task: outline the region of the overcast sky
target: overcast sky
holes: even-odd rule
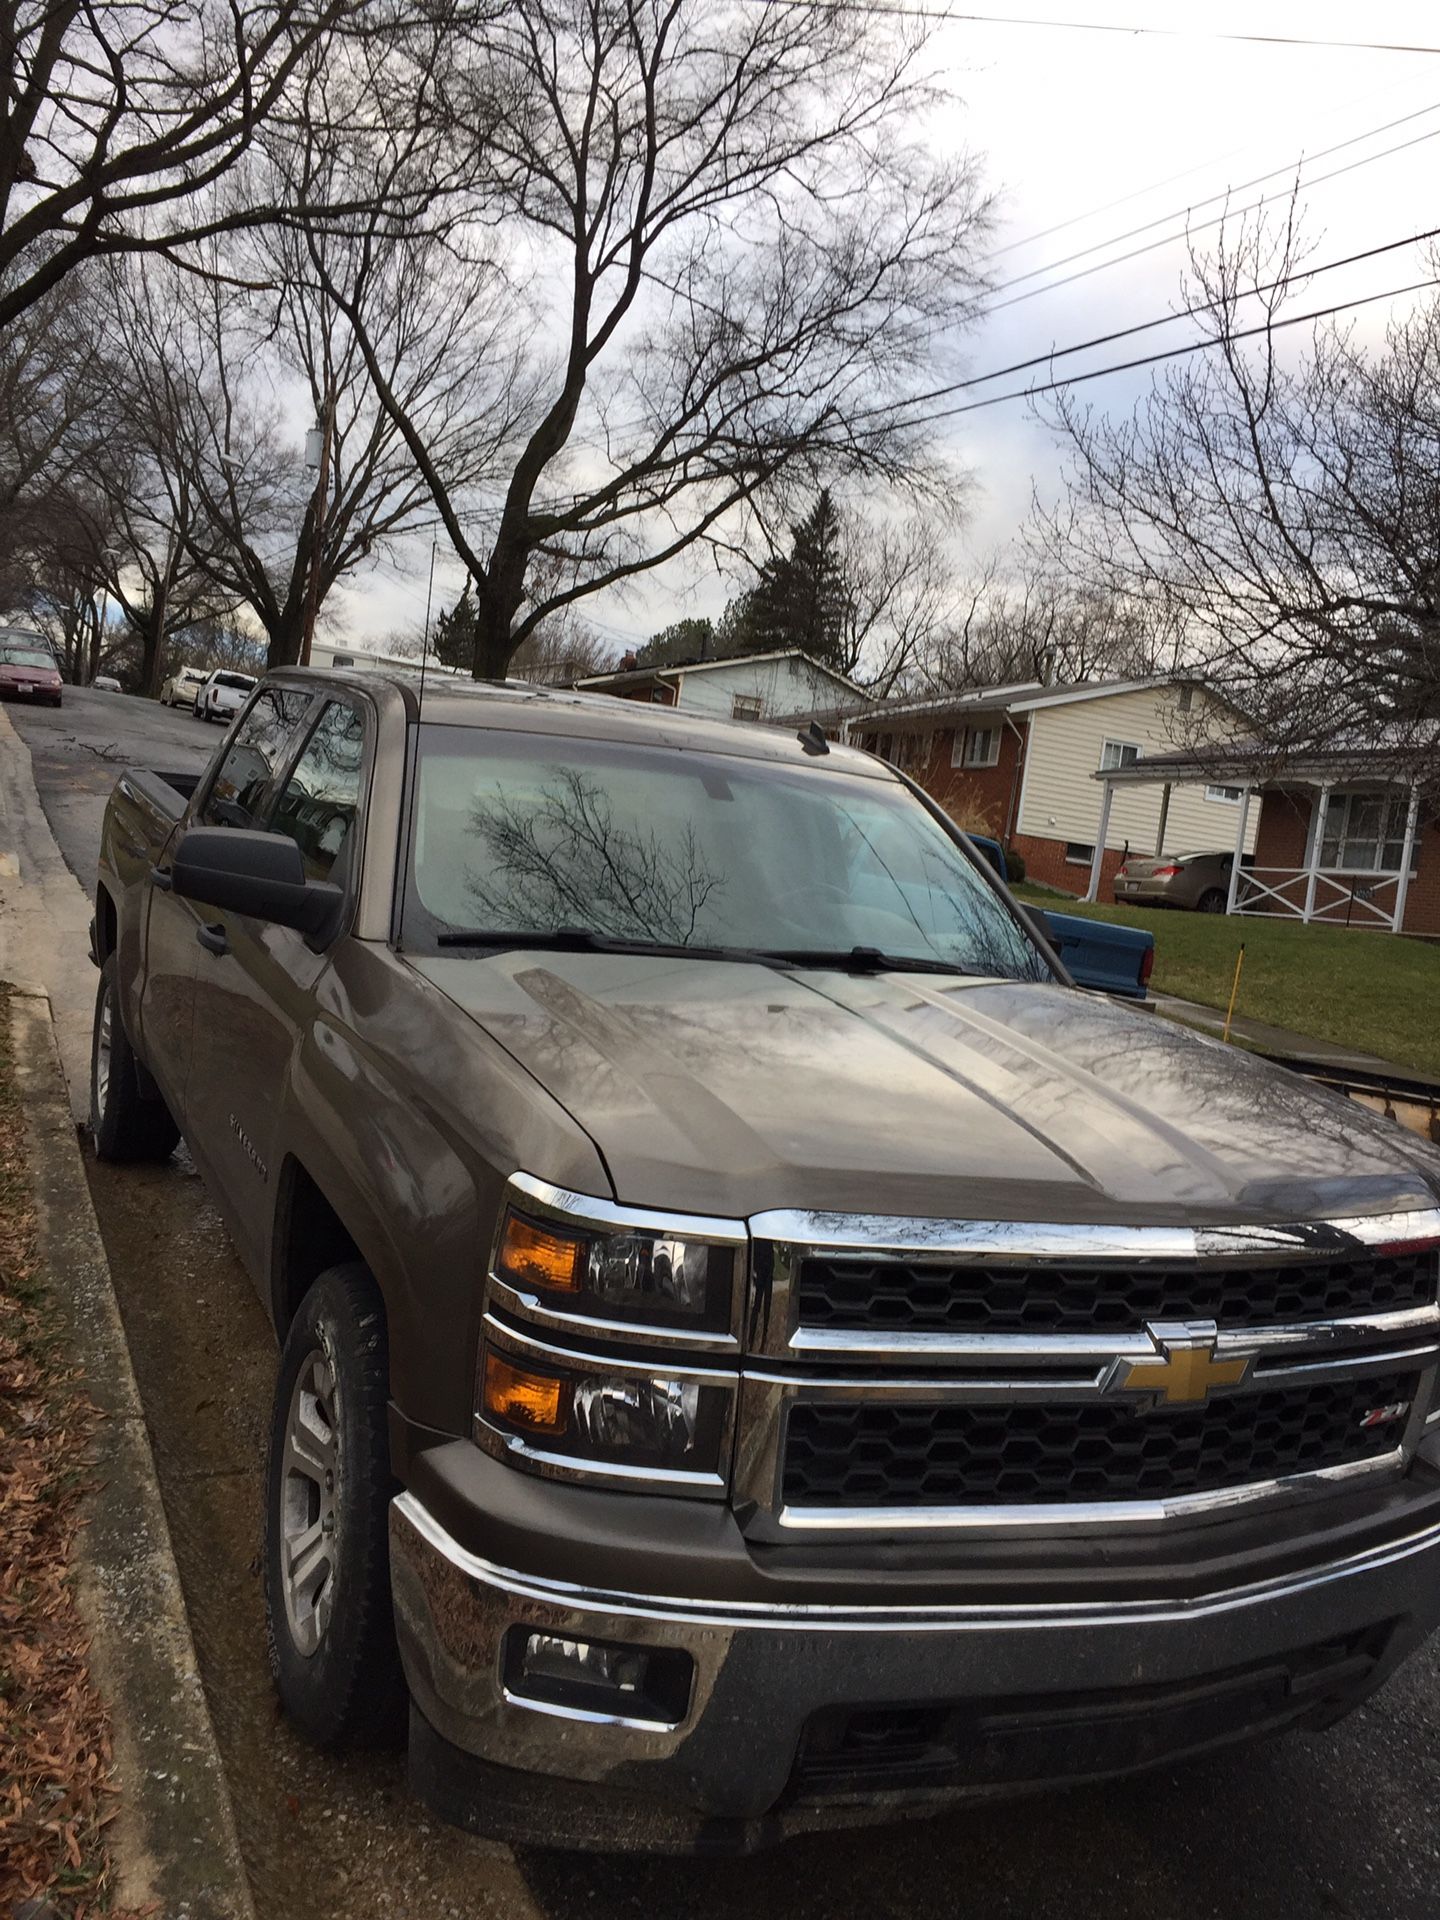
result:
[[[1372,0],[1363,8],[1333,0],[1184,3],[1174,0],[1057,0],[1038,11],[1062,20],[1177,28],[1185,38],[952,22],[938,29],[936,48],[960,102],[945,135],[979,153],[1001,206],[990,271],[996,282],[1013,282],[963,345],[964,373],[973,376],[1165,313],[1178,303],[1187,207],[1197,227],[1221,211],[1213,197],[1234,189],[1235,205],[1286,195],[1297,163],[1312,263],[1321,263],[1440,225],[1440,56],[1340,48],[1241,44],[1197,36],[1233,32],[1440,45],[1440,7],[1432,0]],[[961,552],[980,556],[1006,543],[1025,516],[1033,483],[1049,498],[1059,489],[1060,453],[1019,400],[945,421],[946,446],[974,477],[968,525],[957,535]],[[619,647],[688,612],[717,612],[727,595],[708,560],[648,583],[643,598],[596,597],[580,609]],[[354,637],[377,636],[423,618],[430,553],[427,547],[390,559],[336,601],[334,610]],[[1426,277],[1421,251],[1412,247],[1315,279],[1295,303],[1296,312],[1399,287]],[[1181,343],[1194,324],[1181,320],[1131,342],[1064,360],[1067,373]],[[1117,373],[1082,389],[1096,406],[1127,411],[1149,376]],[[463,585],[463,570],[442,548],[436,563],[436,608],[448,604]],[[1365,339],[1381,336],[1390,305],[1379,301],[1353,316]],[[1045,377],[1037,371],[955,396],[963,402]],[[1140,248],[1148,250],[1045,293],[1032,291]],[[1019,17],[1021,0],[993,0],[987,11]]]

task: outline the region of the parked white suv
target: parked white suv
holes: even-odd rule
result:
[[[182,666],[165,681],[161,695],[161,702],[168,707],[188,706],[193,708],[199,691],[210,677],[203,668]]]
[[[241,709],[257,683],[254,677],[226,670],[217,670],[209,675],[195,695],[195,713],[203,720],[217,720],[225,724]]]

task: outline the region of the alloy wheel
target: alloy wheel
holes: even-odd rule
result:
[[[111,994],[107,991],[102,997],[97,1017],[97,1030],[94,1063],[94,1100],[97,1119],[103,1119],[107,1107],[110,1085],[113,1045],[113,1007]]]
[[[304,1656],[313,1655],[324,1641],[333,1607],[337,1548],[337,1481],[340,1468],[338,1412],[334,1374],[326,1354],[318,1348],[307,1355],[296,1378],[287,1419],[279,1494],[281,1582],[288,1625],[295,1649]]]

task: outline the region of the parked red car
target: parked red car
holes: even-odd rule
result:
[[[41,642],[24,640],[0,640],[0,698],[42,702],[58,707],[62,704],[63,682],[53,656]]]

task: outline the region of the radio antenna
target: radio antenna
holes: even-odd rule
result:
[[[428,654],[435,560],[437,543],[436,539],[432,538],[432,548],[427,589],[426,612],[422,645],[419,703],[422,710]]]

